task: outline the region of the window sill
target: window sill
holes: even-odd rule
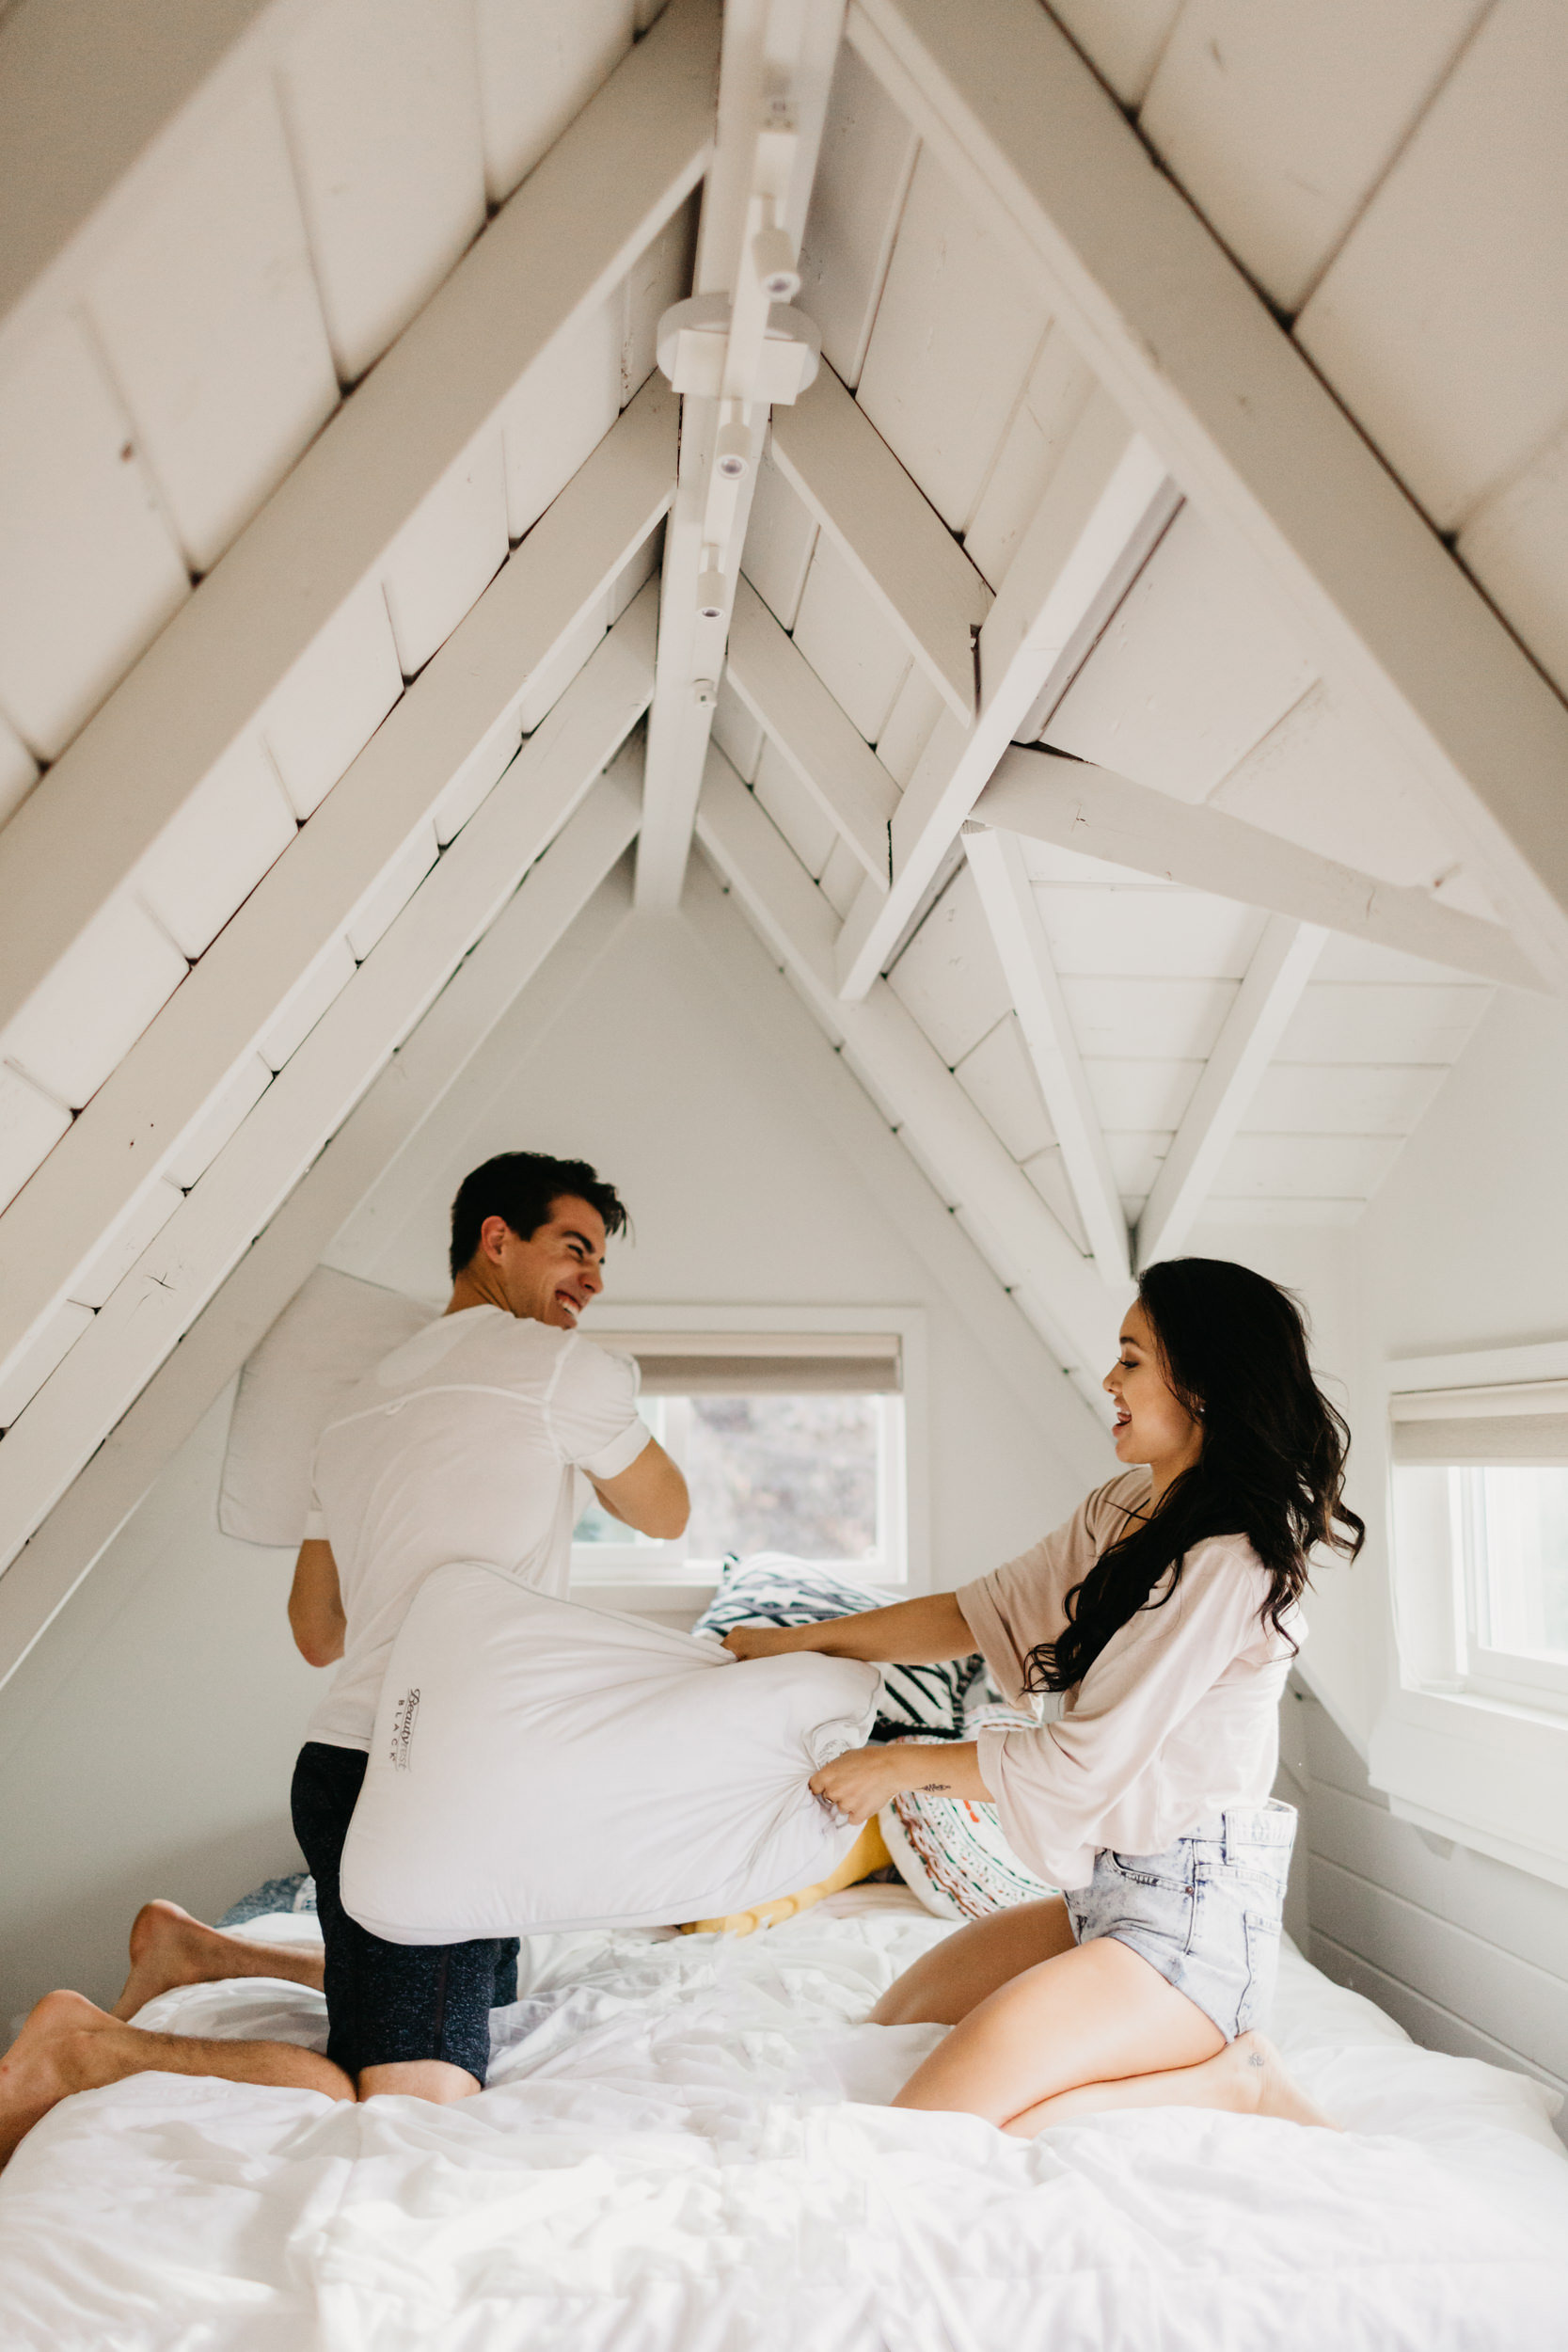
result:
[[[1390,1692],[1370,1737],[1368,1769],[1373,1785],[1386,1793],[1397,1815],[1560,1885],[1568,1886],[1568,1820],[1560,1798],[1568,1766],[1568,1715],[1465,1691],[1401,1686]]]

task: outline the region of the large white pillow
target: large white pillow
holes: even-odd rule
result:
[[[341,1857],[341,1894],[351,1916],[390,1943],[428,1944],[582,1927],[673,1924],[728,1914],[815,1883],[837,1867],[858,1836],[809,1792],[809,1774],[870,1731],[880,1684],[875,1666],[810,1653],[740,1662],[715,1644],[531,1591],[491,1566],[463,1563],[439,1568],[421,1583],[389,1655],[365,1780]]]
[[[309,1503],[311,1466],[318,1438],[343,1395],[379,1361],[430,1323],[440,1311],[432,1305],[324,1266],[315,1268],[246,1361],[236,1396],[220,1486],[219,1523],[225,1533],[254,1544],[295,1548],[302,1539]]]

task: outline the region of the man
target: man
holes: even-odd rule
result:
[[[314,1957],[221,1935],[166,1902],[145,1906],[132,1932],[132,1976],[112,2017],[71,1992],[46,1995],[0,2063],[0,2165],[39,2116],[68,2093],[148,2070],[309,2088],[341,2099],[394,2092],[445,2102],[474,2094],[485,2080],[489,2009],[515,1996],[516,1939],[422,1947],[384,1944],[345,1915],[338,1894],[338,1862],[365,1766],[382,1675],[397,1629],[422,1577],[450,1560],[487,1560],[540,1591],[565,1594],[579,1469],[609,1511],[644,1534],[664,1538],[683,1532],[689,1508],[685,1479],[636,1414],[636,1366],[595,1347],[576,1331],[580,1312],[602,1287],[606,1241],[626,1228],[625,1206],[587,1164],[515,1152],[490,1160],[465,1179],[451,1209],[451,1297],[442,1317],[383,1360],[350,1395],[317,1447],[314,1512],[297,1560],[288,1613],[297,1646],[312,1664],[340,1670],[312,1720],[293,1785],[295,1830],[317,1882],[329,2025],[327,2057],[285,2044],[148,2034],[121,2021],[174,1984],[251,1974],[323,1981]]]

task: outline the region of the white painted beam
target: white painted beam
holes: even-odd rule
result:
[[[247,738],[271,698],[325,629],[375,577],[402,530],[516,389],[609,294],[698,182],[709,155],[719,9],[715,0],[674,0],[505,207],[0,834],[0,1030],[6,1026],[224,755]]]
[[[1103,1420],[1069,1377],[962,1223],[957,1218],[781,971],[781,961],[741,908],[739,893],[722,887],[707,850],[695,866],[681,911],[743,1018],[752,1029],[769,1071],[795,1092],[802,1119],[819,1123],[869,1187],[879,1207],[1032,1418],[1038,1414],[1045,1444],[1062,1449],[1075,1474],[1088,1484],[1102,1481],[1111,1459]]]
[[[1006,753],[974,808],[974,820],[1381,945],[1451,968],[1517,987],[1542,989],[1542,975],[1501,926],[1447,906],[1422,889],[1382,882],[1223,812],[1186,803],[1094,765],[1047,751],[1019,748]]]
[[[1528,956],[1556,983],[1568,975],[1568,830],[1561,821],[1562,778],[1568,771],[1568,712],[1203,223],[1163,172],[1072,44],[1037,0],[853,0],[847,34],[962,191],[1012,252],[1126,413],[1160,450],[1206,522],[1259,568],[1301,618],[1332,691],[1357,705],[1423,776],[1497,896]]]
[[[1108,1285],[1125,1284],[1131,1278],[1128,1232],[1117,1183],[1031,882],[1015,837],[998,831],[972,830],[964,835],[968,861],[1062,1154],[1064,1167],[1101,1278]]]
[[[662,575],[657,680],[649,722],[644,818],[638,848],[637,898],[644,910],[669,912],[679,902],[745,536],[768,426],[768,398],[762,389],[766,335],[773,312],[768,279],[799,282],[794,267],[805,224],[844,17],[845,0],[725,0],[715,152],[703,197],[695,277],[695,295],[728,300],[728,324],[719,397],[684,390],[678,482],[666,534]]]
[[[517,742],[517,710],[529,684],[569,642],[657,522],[670,495],[674,453],[673,398],[658,378],[644,388],[167,1003],[0,1218],[0,1378],[71,1290],[82,1261],[126,1220],[180,1153],[184,1141],[318,964],[325,946],[341,943],[411,850],[433,856],[432,818],[476,748],[489,745],[489,785]],[[657,597],[651,582],[613,632],[619,653],[602,650],[531,741],[544,750],[600,693],[618,743],[637,716],[625,683],[651,655]]]
[[[845,1004],[833,988],[833,912],[718,748],[711,746],[698,816],[698,839],[849,1062],[860,1068],[956,1208],[980,1238],[985,1254],[1086,1398],[1100,1409],[1099,1379],[1114,1355],[1117,1322],[1126,1295],[1105,1288],[892,990],[879,981],[861,1003]]]
[[[388,1060],[584,795],[652,691],[652,650],[642,612],[612,633],[245,1120],[237,1131],[8,1431],[0,1449],[0,1561],[9,1561],[43,1519]],[[641,774],[641,747],[626,747],[621,773]]]
[[[842,382],[824,365],[814,387],[774,419],[771,450],[774,461],[939,692],[956,722],[968,723],[976,706],[974,634],[992,606],[992,592]]]
[[[1271,917],[1144,1207],[1135,1237],[1137,1269],[1179,1253],[1203,1207],[1218,1168],[1238,1131],[1274,1052],[1311,975],[1326,933],[1320,928],[1277,915]]]
[[[896,783],[747,580],[739,581],[732,619],[726,676],[736,694],[775,744],[804,788],[847,843],[867,874],[881,887],[889,877],[891,821],[900,796]]]
[[[634,837],[641,803],[629,781],[609,776],[567,823],[500,916],[22,1552],[0,1579],[0,1686],[13,1674],[298,1288],[377,1177],[427,1125],[483,1042],[523,993],[540,1035],[563,1012],[630,914],[629,887],[602,880]]]
[[[1092,395],[1010,564],[1000,594],[981,625],[978,643],[980,702],[972,723],[944,711],[905,790],[893,824],[893,882],[885,894],[864,885],[846,922],[836,956],[840,988],[846,997],[862,997],[886,966],[979,793],[1025,720],[1062,690],[1173,513],[1178,500],[1162,460],[1102,392]]]

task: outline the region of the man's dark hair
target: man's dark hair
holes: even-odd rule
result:
[[[549,1219],[553,1202],[565,1196],[583,1200],[598,1212],[609,1235],[618,1235],[627,1228],[627,1213],[611,1185],[601,1180],[586,1161],[559,1159],[534,1152],[511,1152],[491,1158],[465,1178],[452,1203],[450,1263],[453,1280],[470,1263],[480,1245],[481,1228],[487,1217],[499,1215],[520,1239],[528,1240]]]

